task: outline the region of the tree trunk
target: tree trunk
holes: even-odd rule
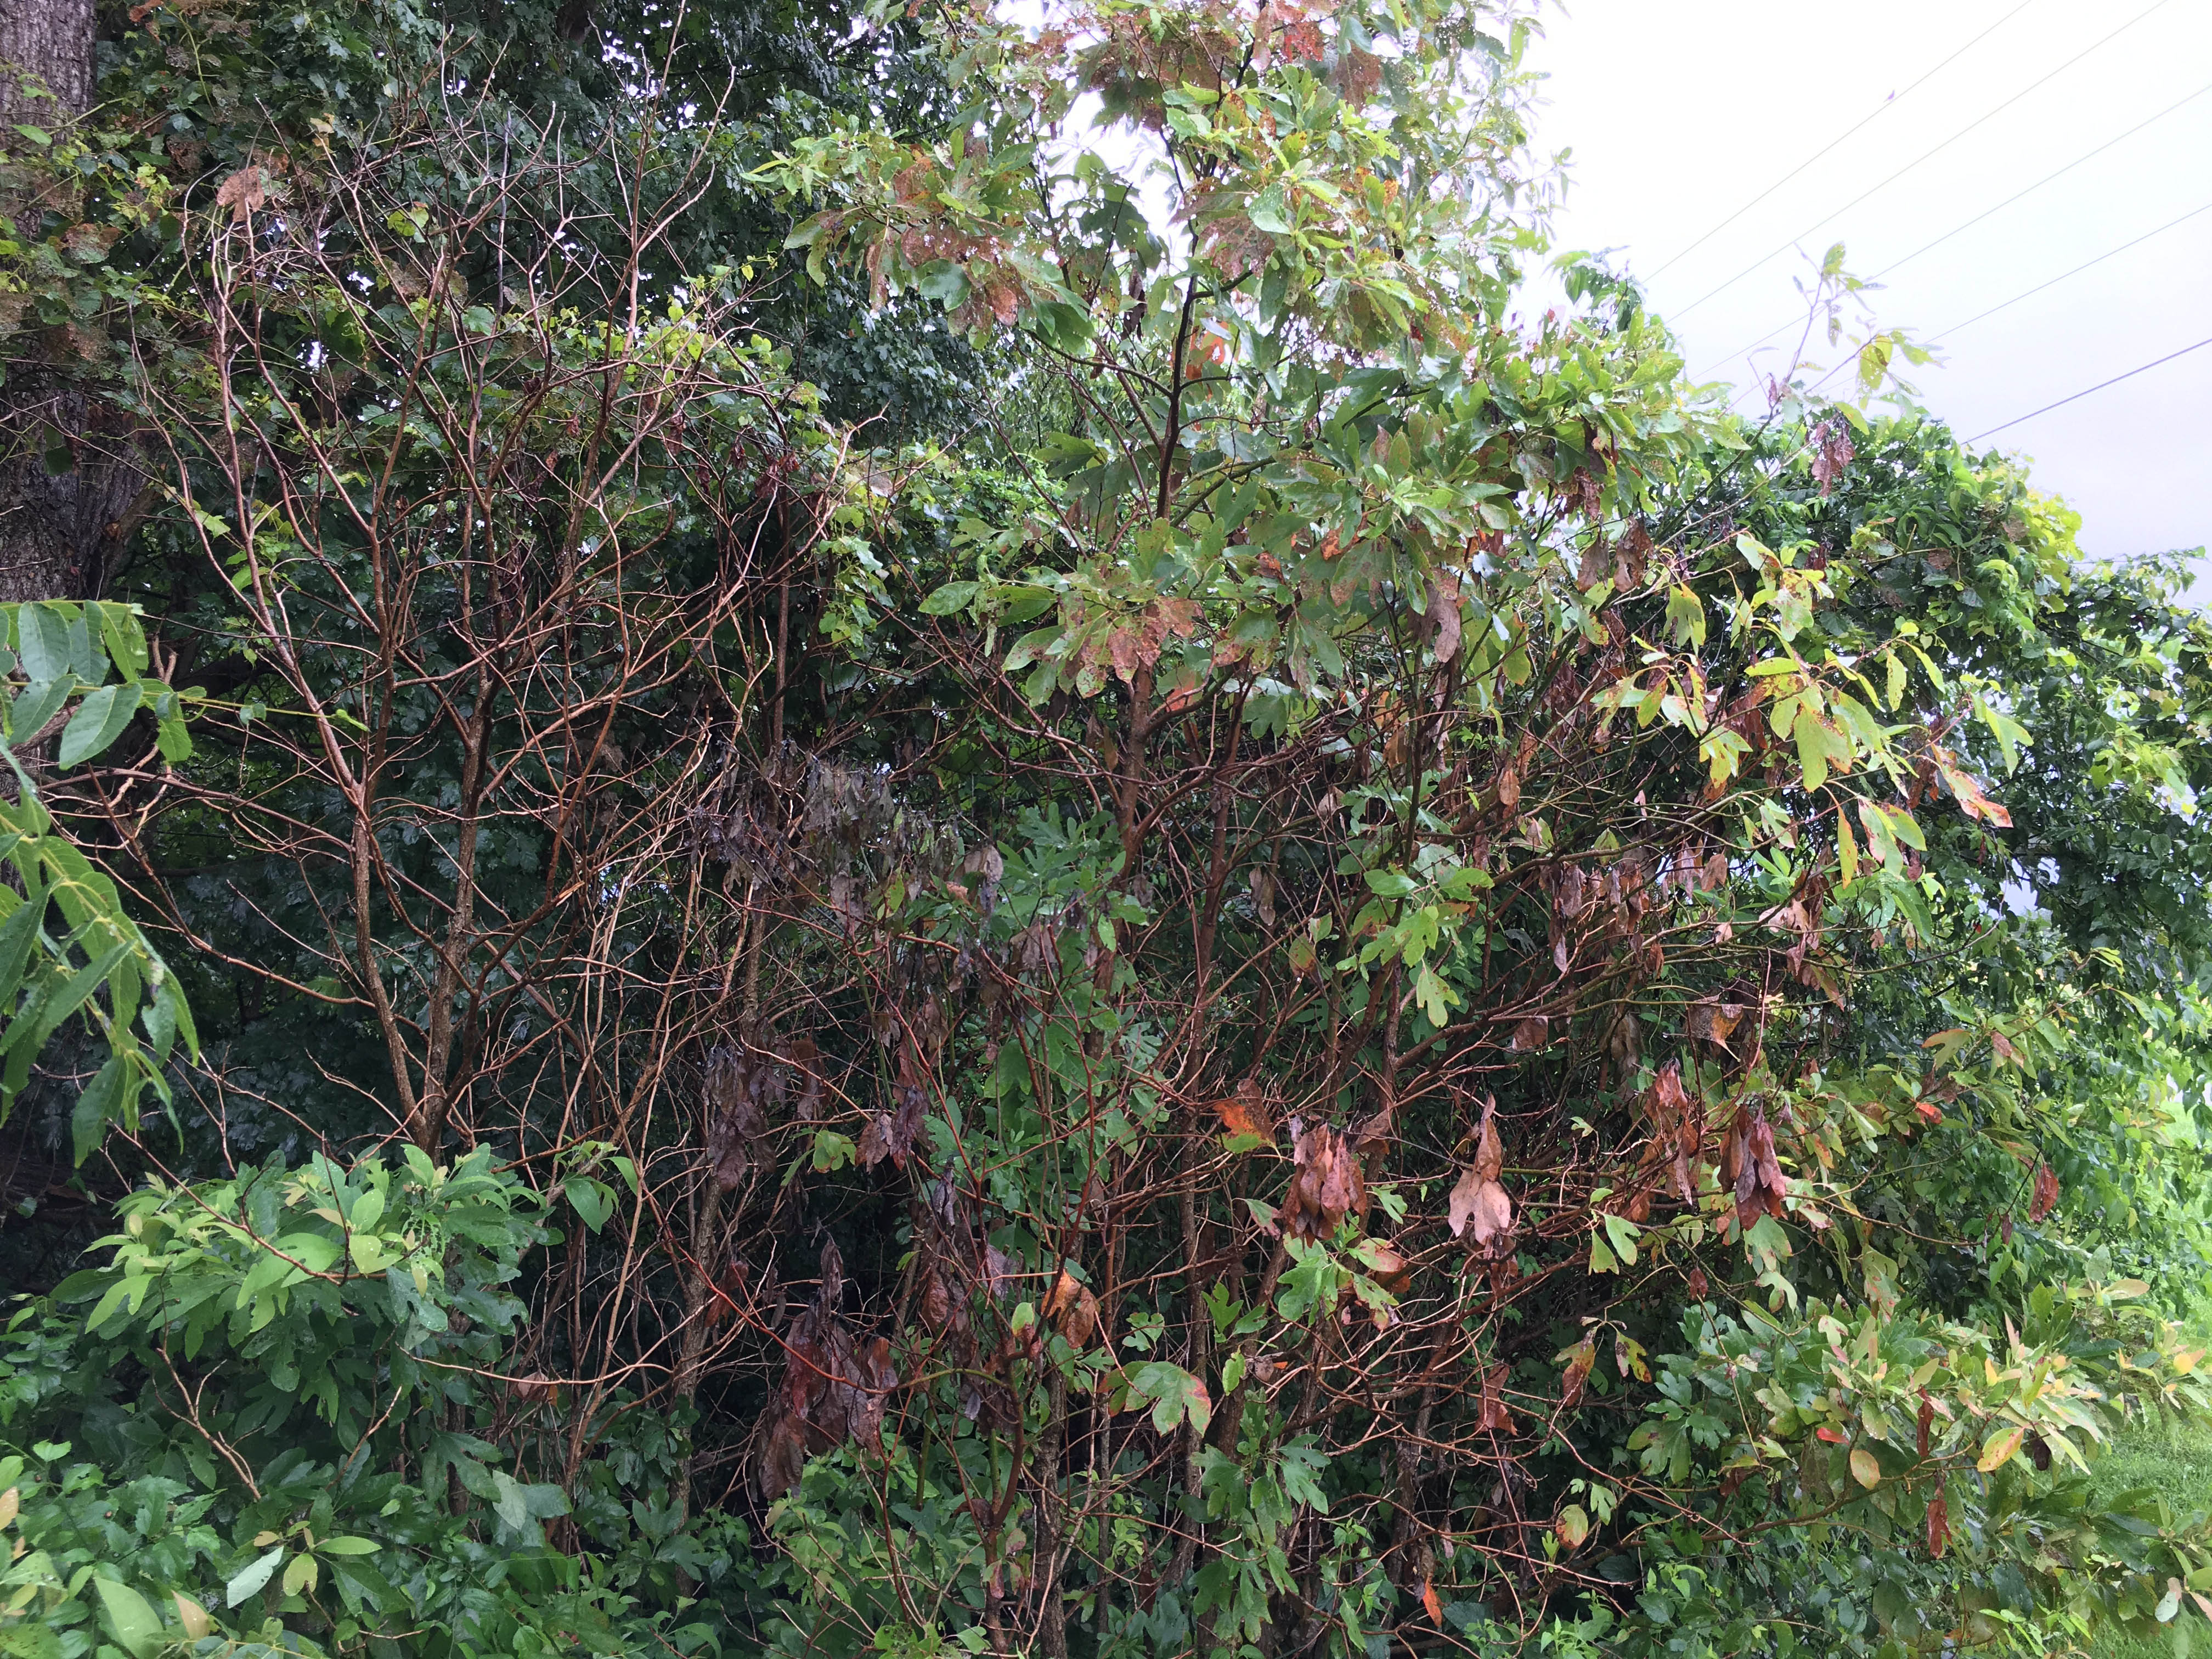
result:
[[[146,478],[130,428],[102,410],[63,361],[67,349],[45,339],[33,321],[6,343],[6,383],[0,390],[0,601],[94,597],[101,584],[104,563],[134,519]],[[94,0],[0,0],[0,145],[20,156],[33,148],[14,128],[20,123],[57,134],[89,109],[94,94]],[[7,203],[20,234],[36,239],[43,231],[44,204]]]
[[[85,112],[93,99],[94,0],[0,0],[0,122],[34,125],[50,131]],[[4,142],[11,150],[21,147],[20,136],[11,133]]]

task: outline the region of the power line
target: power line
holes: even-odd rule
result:
[[[2050,288],[2171,230],[2212,210],[2210,200],[2153,229],[2106,251],[2068,270],[1917,343],[1929,346],[1941,343],[1969,327]],[[1832,366],[1807,388],[1808,392],[1817,391],[1850,364],[1851,359],[1848,358]]]
[[[1885,102],[1804,161],[1797,167],[1741,206],[1652,271],[1647,282],[1656,278],[1811,167],[1990,35],[2033,4],[2034,0],[2026,0],[1982,31],[1899,93],[1892,94]]]
[[[1972,436],[1964,441],[1971,444],[2082,398],[2212,344],[2212,336],[2098,384]]]
[[[2154,0],[2151,5],[2043,76],[1844,204],[1826,215],[1759,258],[1730,277],[1686,306],[1672,309],[1669,314],[1678,318],[1693,311],[1834,218],[1849,210],[1918,167],[2073,67],[2168,3],[2170,0]]]
[[[2104,252],[1947,329],[1931,339],[1942,340],[2077,274],[2132,248],[2212,210],[2212,202],[2208,202],[2152,230]]]
[[[1994,215],[2212,91],[2210,82],[2161,111],[1973,217],[1953,228],[1928,243],[1887,265],[1865,279],[1870,283],[1882,278]],[[1710,368],[1717,368],[1797,325],[1794,317],[1714,360]]]

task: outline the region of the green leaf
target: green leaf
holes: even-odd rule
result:
[[[73,672],[75,665],[69,637],[71,619],[59,605],[50,602],[21,605],[16,608],[18,650],[27,678],[33,684],[57,679]]]
[[[1638,1241],[1641,1230],[1638,1224],[1625,1216],[1608,1212],[1602,1215],[1603,1227],[1613,1252],[1624,1262],[1632,1265],[1638,1260]]]
[[[102,752],[119,736],[138,708],[141,699],[141,687],[136,681],[124,684],[102,686],[88,694],[63,732],[58,750],[58,764],[67,769]]]
[[[1252,198],[1247,208],[1247,217],[1255,228],[1272,234],[1289,234],[1293,229],[1287,195],[1284,185],[1279,183],[1270,185]]]
[[[281,1545],[270,1549],[226,1583],[226,1607],[234,1607],[258,1593],[266,1585],[283,1556],[284,1551]]]
[[[973,604],[980,589],[980,583],[970,580],[948,583],[936,589],[923,600],[921,609],[925,614],[934,616],[949,616],[964,610]]]
[[[1133,1398],[1153,1401],[1152,1420],[1158,1431],[1168,1432],[1187,1418],[1201,1435],[1210,1420],[1212,1408],[1209,1394],[1202,1380],[1170,1362],[1155,1360],[1140,1368],[1130,1382]]]
[[[113,1054],[81,1093],[71,1113],[71,1123],[75,1164],[81,1166],[103,1138],[108,1123],[118,1116],[125,1090],[126,1073],[132,1069],[123,1054]]]
[[[331,1556],[364,1556],[376,1553],[382,1547],[370,1540],[356,1536],[339,1536],[322,1540],[317,1547],[319,1553]]]
[[[611,1188],[589,1177],[577,1176],[568,1179],[564,1186],[564,1192],[570,1203],[590,1231],[596,1234],[604,1227],[611,1212],[614,1196]]]
[[[8,736],[18,746],[28,743],[59,710],[77,684],[75,675],[65,670],[52,680],[34,680],[14,698],[8,714]]]
[[[95,1577],[94,1581],[111,1633],[119,1646],[137,1659],[150,1659],[165,1644],[162,1621],[143,1597],[128,1586],[105,1577]]]
[[[555,1484],[521,1484],[502,1471],[489,1471],[494,1510],[502,1522],[518,1531],[527,1528],[533,1519],[550,1518],[569,1512],[565,1493]]]

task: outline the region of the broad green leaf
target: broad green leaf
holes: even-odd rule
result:
[[[139,707],[143,690],[137,682],[124,684],[102,686],[88,694],[61,736],[57,757],[61,767],[69,768],[103,752],[123,732]]]
[[[921,607],[923,613],[933,616],[949,616],[964,610],[973,604],[980,590],[980,583],[974,581],[955,581],[939,587],[923,600]]]
[[[281,1545],[271,1548],[226,1583],[226,1607],[236,1607],[250,1597],[260,1592],[269,1581],[285,1553]]]
[[[150,1604],[137,1591],[121,1583],[100,1576],[93,1579],[111,1633],[118,1645],[136,1659],[150,1659],[166,1644],[161,1620]]]

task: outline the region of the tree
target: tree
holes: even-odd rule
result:
[[[2206,1409],[2197,1356],[2158,1299],[2206,1234],[2182,1164],[2200,1137],[2166,1079],[2202,1063],[2192,974],[2204,930],[2194,827],[2203,637],[2147,572],[2083,570],[2067,514],[1924,417],[1875,413],[1894,340],[1869,342],[1853,404],[1785,386],[1759,422],[1702,395],[1632,284],[1571,255],[1564,311],[1523,321],[1511,296],[1543,246],[1544,176],[1523,152],[1525,15],[1467,0],[1325,10],[1103,0],[1019,27],[981,8],[814,15],[766,89],[715,90],[726,14],[589,17],[603,51],[501,64],[525,9],[435,43],[396,14],[316,14],[307,33],[380,66],[374,92],[288,76],[284,32],[216,30],[198,81],[132,35],[111,85],[143,112],[227,107],[206,87],[267,82],[271,125],[206,125],[230,150],[203,170],[122,144],[88,154],[125,259],[97,262],[126,407],[161,464],[131,578],[195,746],[112,749],[58,810],[178,969],[206,1039],[167,1123],[100,1143],[127,1224],[21,1323],[10,1372],[45,1618],[136,1650],[181,1631],[331,1649],[733,1643],[789,1652],[1365,1653],[1372,1644],[1613,1652],[2049,1645],[2094,1616],[2145,1629],[2178,1616],[2203,1534],[2149,1500],[2089,1514],[2078,1472],[2130,1415]],[[842,391],[786,252],[860,333],[873,307],[910,386],[963,360],[1001,377],[896,423]],[[96,1571],[69,1481],[113,1509],[155,1490],[112,1577]],[[2004,897],[2059,856],[2123,879],[2025,916]],[[97,1443],[81,1478],[35,1449]]]

